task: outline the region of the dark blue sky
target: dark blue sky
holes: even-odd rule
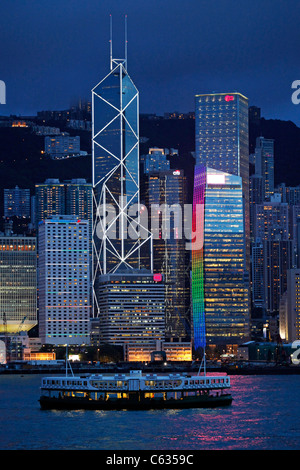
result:
[[[67,109],[75,97],[84,96],[90,99],[90,90],[109,70],[109,15],[112,13],[114,56],[123,57],[124,14],[128,14],[128,71],[140,92],[140,109],[142,113],[186,112],[194,110],[194,94],[215,91],[238,91],[249,97],[249,104],[261,107],[263,117],[291,120],[300,126],[300,105],[294,105],[291,100],[291,83],[300,78],[300,4],[298,0],[174,0],[0,0],[0,48],[1,56],[0,79],[5,81],[7,89],[7,105],[0,105],[0,114],[34,114],[40,109]]]

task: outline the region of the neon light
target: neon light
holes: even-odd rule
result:
[[[162,280],[162,274],[154,274],[153,276],[153,280],[156,282],[161,282]]]
[[[206,169],[205,167],[198,165],[195,168],[194,183],[193,205],[192,222],[192,231],[195,235],[192,244],[192,292],[193,314],[194,342],[195,351],[200,347],[205,348],[206,343],[205,334],[205,313],[204,290],[204,268],[203,264],[204,226],[204,209],[205,197]]]
[[[234,96],[230,95],[226,95],[225,97],[225,101],[227,102],[232,101],[234,101]]]

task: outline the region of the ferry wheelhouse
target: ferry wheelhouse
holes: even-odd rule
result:
[[[141,409],[215,407],[230,405],[232,401],[232,397],[229,391],[230,385],[230,378],[225,375],[220,376],[194,375],[185,373],[179,374],[144,374],[138,369],[125,374],[94,374],[86,376],[53,376],[42,378],[40,403],[41,409],[95,409],[99,410],[118,409]]]

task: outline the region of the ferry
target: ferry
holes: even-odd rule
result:
[[[71,410],[78,409],[111,410],[126,409],[139,410],[162,409],[202,408],[227,406],[232,404],[232,396],[230,392],[230,377],[223,375],[209,376],[204,372],[202,376],[200,372],[194,375],[186,373],[179,374],[175,373],[161,374],[143,374],[141,370],[133,370],[125,374],[94,374],[83,376],[66,375],[62,376],[51,376],[42,378],[41,389],[41,395],[39,400],[41,409],[52,409]]]

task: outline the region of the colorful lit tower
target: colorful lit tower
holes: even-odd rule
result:
[[[244,213],[241,177],[206,167],[202,165],[196,165],[195,172],[192,227],[194,238],[192,244],[192,282],[194,345],[196,350],[200,347],[205,348],[206,345],[230,345],[239,344],[249,337],[248,282],[246,270]]]
[[[97,312],[99,303],[97,299],[97,284],[99,280],[99,276],[115,272],[120,268],[125,268],[140,269],[140,248],[142,244],[151,239],[141,226],[140,219],[139,180],[139,93],[127,72],[127,22],[125,18],[125,59],[113,59],[112,48],[112,21],[110,17],[110,73],[92,89],[92,147],[93,181],[93,277],[95,312]]]
[[[210,168],[225,172],[230,174],[242,177],[245,218],[246,264],[248,273],[250,273],[250,224],[249,191],[249,142],[248,119],[248,98],[237,92],[231,93],[222,93],[200,94],[195,96],[195,112],[196,164],[204,165]]]

